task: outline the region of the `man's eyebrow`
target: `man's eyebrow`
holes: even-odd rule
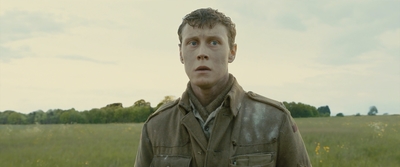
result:
[[[211,36],[207,36],[207,39],[211,39],[209,38],[214,39],[221,39],[223,38],[219,35],[213,35]]]
[[[183,40],[184,44],[185,43],[192,40],[198,40],[198,37],[196,36],[193,36],[185,38]]]
[[[213,39],[223,40],[222,39],[224,38],[220,35],[213,35],[209,36],[206,36],[206,40]],[[197,36],[193,36],[189,37],[183,39],[184,42],[192,40],[197,40],[200,38]]]

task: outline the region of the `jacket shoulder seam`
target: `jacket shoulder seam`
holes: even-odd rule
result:
[[[180,100],[180,98],[179,98],[175,100],[164,104],[153,113],[149,116],[146,122],[147,122],[152,118],[162,112],[176,105]]]
[[[286,114],[290,115],[290,113],[287,109],[282,102],[277,101],[263,96],[255,93],[251,91],[250,91],[246,93],[250,99],[266,104],[267,104],[285,113]]]

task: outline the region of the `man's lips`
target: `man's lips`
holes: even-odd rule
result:
[[[196,68],[195,71],[211,71],[211,69],[209,67],[205,66],[200,66]]]

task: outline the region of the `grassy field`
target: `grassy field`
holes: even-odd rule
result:
[[[311,160],[314,167],[400,167],[400,116],[350,116],[348,117],[314,118],[295,119],[298,125],[302,134],[305,143]]]
[[[133,166],[135,156],[141,128],[143,124],[116,124],[94,125],[83,125],[75,124],[73,125],[0,125],[0,167],[37,167],[41,166],[46,167],[78,167],[82,166],[105,167],[110,167]],[[298,125],[306,145],[311,160],[314,167],[359,167],[391,167],[400,166],[400,116],[349,116],[351,117],[313,118],[309,118],[295,119]]]

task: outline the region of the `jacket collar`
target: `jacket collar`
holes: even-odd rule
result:
[[[245,94],[244,90],[243,89],[238,83],[235,77],[234,79],[234,83],[231,89],[228,93],[224,100],[224,104],[228,107],[230,107],[230,111],[231,111],[233,116],[236,116],[241,106],[241,104],[243,97]],[[187,91],[185,91],[182,95],[182,96],[179,102],[179,106],[183,108],[185,110],[180,110],[185,113],[182,114],[188,114],[186,113],[192,110],[192,108],[189,101],[189,97]]]

